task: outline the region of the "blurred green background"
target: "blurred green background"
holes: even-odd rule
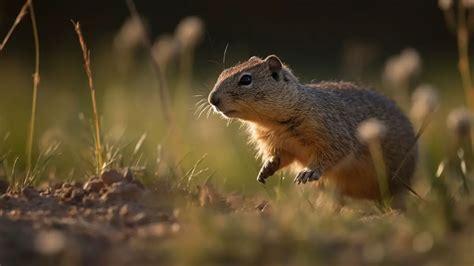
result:
[[[70,20],[79,21],[91,52],[92,67],[103,124],[103,136],[106,143],[131,151],[142,134],[146,133],[142,165],[154,165],[158,156],[156,146],[160,145],[169,167],[188,169],[203,155],[207,156],[200,167],[210,169],[200,177],[214,176],[214,181],[228,189],[249,192],[264,190],[254,181],[259,165],[252,148],[246,144],[247,137],[237,121],[226,127],[226,122],[215,115],[197,117],[195,103],[208,94],[223,66],[224,52],[227,46],[225,66],[230,66],[253,55],[264,57],[270,54],[278,54],[305,83],[314,80],[353,80],[391,95],[381,82],[385,61],[407,47],[415,48],[423,60],[422,71],[409,89],[413,90],[419,83],[430,83],[438,89],[442,100],[442,107],[425,138],[429,164],[434,167],[441,160],[444,147],[442,142],[433,140],[445,133],[446,110],[463,104],[461,83],[457,71],[457,59],[455,38],[447,29],[442,13],[434,0],[404,1],[397,0],[375,1],[247,1],[136,1],[137,8],[146,20],[152,41],[164,34],[173,34],[178,23],[185,17],[198,16],[204,23],[204,31],[193,60],[191,85],[180,89],[183,78],[178,57],[171,60],[167,73],[168,89],[173,99],[172,110],[178,130],[168,131],[169,125],[163,121],[153,68],[145,48],[141,45],[123,50],[118,49],[120,30],[130,15],[125,1],[35,1],[35,6],[39,30],[41,59],[35,155],[57,141],[61,142],[61,155],[56,158],[48,174],[50,178],[81,178],[93,171],[90,162],[91,135],[81,117],[91,118],[90,97],[79,44]],[[34,45],[28,16],[26,16],[0,55],[0,134],[12,133],[4,145],[23,161],[31,101],[32,77],[34,70]],[[0,0],[0,36],[6,35],[23,2]],[[270,186],[278,184],[278,177],[270,181]]]

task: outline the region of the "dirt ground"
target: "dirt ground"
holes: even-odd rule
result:
[[[208,258],[216,265],[311,265],[315,262],[334,265],[375,265],[382,261],[390,263],[383,265],[441,265],[454,261],[456,265],[469,265],[472,257],[470,250],[473,232],[471,224],[474,206],[469,204],[455,229],[441,237],[434,236],[427,231],[433,219],[420,223],[421,227],[398,212],[372,215],[358,215],[356,209],[340,209],[335,212],[323,213],[330,209],[326,201],[322,209],[307,200],[299,205],[292,201],[289,209],[281,209],[279,213],[271,204],[261,199],[245,198],[237,194],[221,194],[211,185],[206,183],[197,187],[193,192],[170,186],[170,182],[162,181],[145,186],[129,172],[122,173],[110,169],[98,177],[92,177],[84,182],[51,182],[34,188],[28,187],[16,192],[8,192],[8,182],[0,182],[0,266],[19,265],[209,265]],[[205,212],[208,217],[204,218],[198,214],[182,215],[193,208],[182,207],[191,205]],[[301,208],[307,208],[305,212],[317,214],[303,216],[293,215]],[[332,217],[325,222],[311,219],[325,216]],[[298,222],[299,218],[310,220]]]
[[[173,208],[160,203],[153,193],[130,175],[125,176],[114,170],[104,173],[101,178],[93,177],[85,182],[60,182],[37,188],[27,187],[20,192],[3,194],[0,198],[0,265],[37,265],[54,263],[72,265],[118,265],[145,264],[152,261],[160,262],[159,253],[145,252],[147,241],[157,241],[179,231],[180,227],[173,212]]]

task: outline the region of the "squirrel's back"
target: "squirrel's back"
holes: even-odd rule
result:
[[[358,132],[358,127],[365,121],[372,119],[376,119],[382,123],[385,128],[384,134],[381,138],[381,145],[383,157],[389,180],[389,185],[392,192],[397,193],[403,186],[407,186],[414,173],[418,154],[414,130],[410,121],[400,109],[395,102],[379,93],[348,82],[329,82],[325,81],[320,83],[306,84],[306,86],[315,90],[323,90],[328,93],[333,94],[342,107],[340,116],[346,128],[351,136],[357,136]],[[353,140],[358,142],[356,150],[355,157],[362,158],[368,156],[367,146],[354,138]],[[342,169],[346,171],[345,175],[353,175],[352,165],[349,169]],[[350,191],[350,185],[346,185]],[[356,162],[360,164],[361,160]]]

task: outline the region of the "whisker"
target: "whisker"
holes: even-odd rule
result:
[[[195,107],[196,106],[200,104],[207,99],[202,98],[204,99],[201,99],[195,103]]]
[[[193,112],[193,115],[195,115],[201,111],[203,106],[202,104],[201,106],[200,106],[194,109],[196,110]]]
[[[229,43],[227,43],[225,48],[224,50],[222,64],[223,69],[225,69],[226,54],[229,46]]]
[[[232,123],[233,119],[231,118],[227,120],[226,127],[230,127],[228,126]]]
[[[212,110],[212,108],[209,108],[208,113],[207,111],[207,116],[206,116],[208,120],[210,115],[210,114]]]
[[[195,114],[199,113],[200,112],[206,107],[206,103],[203,103],[197,107],[196,110]]]
[[[203,102],[199,103],[200,104],[196,107],[201,108],[204,106],[208,104],[208,102],[206,101],[201,101]]]
[[[200,112],[198,116],[198,119],[200,119],[201,115],[208,109],[212,107],[209,105],[207,106],[205,106]]]
[[[197,107],[195,113],[194,111],[194,115],[195,115],[199,112],[206,106],[207,102],[203,102],[205,103],[200,103],[202,104]]]

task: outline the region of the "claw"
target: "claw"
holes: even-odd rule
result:
[[[267,178],[274,174],[277,171],[280,164],[280,159],[278,158],[273,158],[275,159],[265,162],[265,163],[262,167],[257,177],[257,181],[263,184],[265,184]]]
[[[302,184],[300,183],[307,184],[305,183],[312,181],[318,181],[321,175],[319,171],[315,170],[306,170],[299,172],[296,176],[293,183]]]

